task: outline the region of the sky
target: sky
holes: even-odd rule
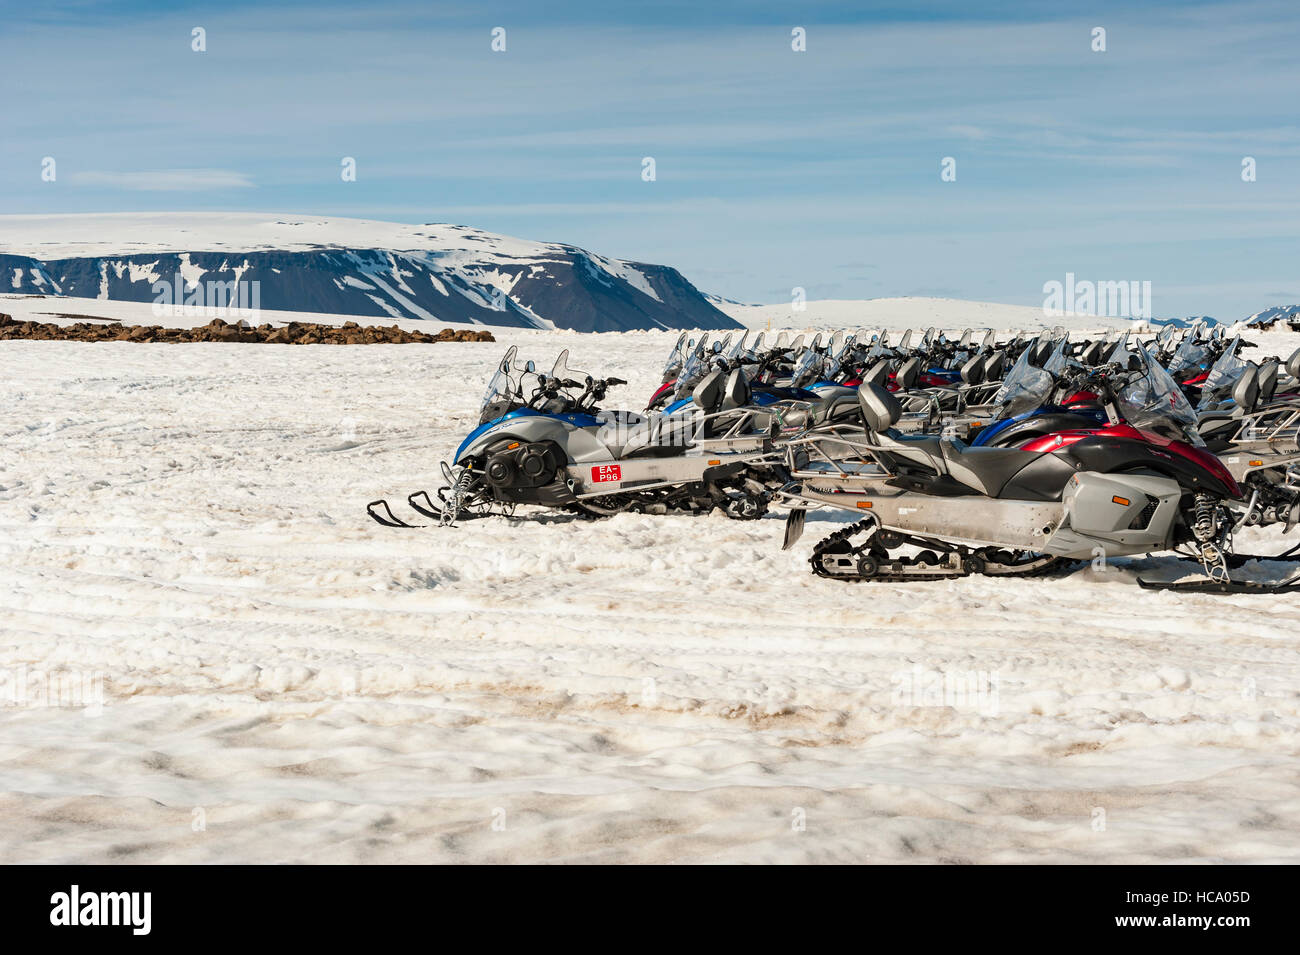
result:
[[[462,224],[677,268],[703,290],[746,302],[787,302],[797,287],[811,300],[925,295],[1041,306],[1046,282],[1149,281],[1155,315],[1235,318],[1300,299],[1300,8],[1296,2],[1011,3],[533,2],[123,2],[0,1],[0,213],[244,210]],[[355,182],[340,176],[345,156],[355,160]],[[55,181],[41,179],[44,158],[55,159]],[[805,30],[806,50],[791,49],[794,28]],[[204,30],[206,50],[192,50],[194,28]],[[505,29],[505,51],[491,49],[497,27]],[[1244,158],[1254,159],[1255,181],[1243,181]],[[1105,52],[1093,50],[1097,27],[1105,29]],[[954,159],[955,179],[943,179],[944,158]]]

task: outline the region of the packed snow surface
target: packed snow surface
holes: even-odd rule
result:
[[[1059,579],[851,585],[812,577],[806,563],[811,543],[835,525],[815,519],[793,551],[780,551],[782,521],[626,515],[596,522],[534,512],[446,529],[387,530],[364,517],[365,502],[437,485],[437,464],[473,425],[489,368],[511,341],[544,366],[567,344],[572,366],[632,380],[621,395],[632,408],[649,398],[673,334],[573,336],[512,331],[500,343],[353,347],[0,342],[0,700],[0,861],[13,862],[643,861],[648,862],[1295,862],[1300,856],[1300,597],[1178,595],[1139,591],[1136,573],[1173,566],[1169,557],[1126,561]],[[1291,335],[1258,335],[1266,351],[1289,353]]]

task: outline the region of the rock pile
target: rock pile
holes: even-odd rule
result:
[[[232,324],[218,318],[203,326],[183,329],[101,322],[79,322],[69,325],[14,320],[10,315],[0,314],[0,340],[13,339],[99,341],[164,342],[245,342],[291,344],[341,344],[465,342],[495,342],[492,332],[469,329],[444,329],[434,334],[391,326],[361,326],[353,320],[337,326],[293,321],[281,326]]]

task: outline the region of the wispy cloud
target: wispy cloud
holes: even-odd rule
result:
[[[246,175],[236,171],[216,169],[165,169],[146,171],[75,171],[67,177],[72,184],[80,186],[93,186],[143,192],[180,192],[248,188],[252,188],[255,183]]]

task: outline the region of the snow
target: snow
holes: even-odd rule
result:
[[[1136,327],[1129,319],[1071,315],[1046,315],[1041,307],[924,297],[897,297],[865,300],[817,300],[803,302],[799,311],[790,302],[762,305],[749,305],[717,300],[712,303],[726,314],[752,329],[763,330],[770,328],[821,330],[832,328],[904,329],[953,328],[1039,329],[1063,326],[1078,331]]]
[[[0,705],[0,857],[8,862],[543,862],[1294,862],[1300,859],[1300,632],[1300,599],[1140,592],[1133,577],[1169,559],[1135,559],[1053,580],[844,585],[810,575],[809,546],[832,525],[813,518],[801,544],[781,552],[781,520],[628,516],[593,522],[533,516],[406,531],[382,529],[364,517],[365,502],[437,484],[436,465],[472,426],[489,368],[511,342],[541,364],[569,346],[573,364],[630,379],[619,395],[633,408],[648,398],[675,333],[586,334],[498,331],[499,343],[356,347],[0,341],[0,580],[0,670],[8,684],[102,687],[103,707]],[[0,311],[85,310],[77,301],[0,297]],[[1254,335],[1267,353],[1290,353],[1293,334]],[[124,313],[133,303],[87,303]]]
[[[233,322],[230,311],[198,306],[176,308],[174,315],[170,307],[165,314],[155,315],[153,302],[131,302],[58,296],[41,296],[0,292],[0,313],[8,314],[21,321],[27,320],[65,325],[92,319],[120,322],[127,325],[161,325],[167,327],[191,327],[208,324],[215,316]],[[255,317],[239,312],[237,317],[243,317],[257,324],[283,325],[291,322],[324,324],[338,326],[350,321],[366,324],[398,325],[406,329],[435,333],[443,328],[460,329],[472,327],[466,323],[454,323],[408,317],[357,316],[307,312],[260,309]]]
[[[562,251],[579,251],[570,246],[522,239],[451,224],[412,224],[338,217],[304,216],[287,217],[270,213],[171,212],[32,215],[0,215],[0,248],[7,253],[45,259],[139,254],[153,252],[189,252],[231,250],[241,252],[273,250],[304,251],[326,247],[345,249],[375,249],[436,254],[436,260],[450,265],[547,260]],[[642,287],[645,277],[621,261],[595,256],[601,267]]]

